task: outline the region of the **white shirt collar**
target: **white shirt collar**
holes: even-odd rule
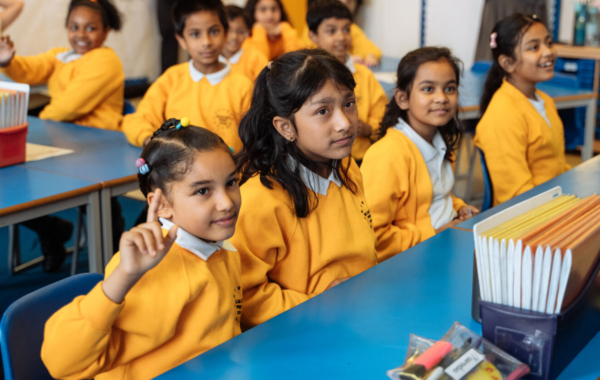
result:
[[[352,74],[355,74],[356,70],[356,69],[352,55],[348,54],[347,57],[346,63],[345,64]]]
[[[290,156],[288,156],[290,165],[294,170],[296,165],[299,165],[299,173],[302,180],[307,187],[311,190],[318,194],[325,196],[327,195],[327,191],[329,186],[332,182],[338,186],[338,187],[342,187],[342,182],[336,178],[334,170],[333,169],[330,175],[327,179],[320,176],[316,173],[310,170],[303,165],[298,163]]]
[[[188,250],[205,261],[214,253],[223,248],[230,251],[236,251],[234,247],[227,241],[221,241],[214,243],[208,243],[184,230],[180,227],[177,232],[177,237],[175,241],[178,245],[187,250]],[[168,230],[175,224],[164,218],[159,218],[163,229]]]
[[[225,61],[218,60],[226,66],[221,70],[211,74],[206,75],[200,72],[195,68],[193,64],[193,60],[189,60],[189,69],[191,77],[195,82],[199,82],[201,80],[206,77],[210,84],[214,86],[220,83],[231,71],[231,65]]]
[[[66,64],[67,63],[74,61],[82,57],[82,54],[79,54],[75,53],[73,49],[72,49],[57,54],[56,57],[58,60]]]
[[[229,58],[228,59],[223,56],[221,56],[219,57],[220,61],[224,63],[227,62],[231,64],[237,64],[239,61],[243,53],[243,48],[240,48],[236,53]]]
[[[416,145],[426,163],[427,162],[435,158],[438,153],[443,157],[445,156],[447,147],[441,135],[437,129],[433,135],[432,145],[425,140],[411,127],[400,117],[397,124],[394,127],[394,129],[401,131]]]

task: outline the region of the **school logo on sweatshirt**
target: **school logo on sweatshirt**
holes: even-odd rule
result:
[[[242,291],[240,286],[239,286],[233,289],[233,295],[236,311],[236,319],[235,319],[238,324],[241,320],[242,304]]]
[[[371,228],[372,230],[373,228],[372,217],[370,211],[367,207],[368,207],[363,200],[362,202],[361,200],[361,213],[366,221],[368,222]]]
[[[227,130],[236,126],[234,117],[231,111],[232,110],[220,108],[215,110],[214,125],[220,130]]]

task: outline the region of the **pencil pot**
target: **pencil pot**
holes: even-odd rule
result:
[[[8,166],[25,162],[26,154],[26,139],[28,128],[28,122],[22,125],[13,127],[0,129],[0,167]]]
[[[531,373],[524,378],[539,380],[554,380],[600,330],[600,261],[583,289],[568,307],[559,314],[552,315],[483,301],[479,301],[479,306],[482,323],[482,334],[484,338],[492,342],[498,347],[510,355],[529,366]]]

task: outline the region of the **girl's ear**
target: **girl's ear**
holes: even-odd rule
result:
[[[179,44],[179,45],[183,50],[188,51],[187,43],[186,42],[184,38],[177,33],[175,33],[175,36]]]
[[[501,54],[498,59],[498,63],[503,70],[508,73],[511,74],[515,71],[516,67],[516,61],[514,60],[510,57],[503,54]]]
[[[167,219],[169,219],[173,217],[173,210],[171,205],[169,201],[163,192],[163,196],[161,198],[161,203],[159,207],[158,214],[158,216]],[[147,201],[149,206],[150,205],[155,195],[155,193],[153,192],[149,192],[147,196]]]
[[[398,88],[395,89],[394,98],[396,103],[401,110],[408,110],[409,107],[408,94],[406,91],[399,90]]]
[[[277,116],[273,120],[273,125],[278,132],[286,139],[289,141],[294,141],[296,138],[296,132],[291,120]]]

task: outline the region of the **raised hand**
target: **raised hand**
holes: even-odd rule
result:
[[[13,43],[8,35],[0,37],[0,67],[4,67],[8,66],[15,54],[16,50]]]
[[[173,224],[166,236],[163,236],[161,226],[158,220],[158,212],[163,194],[158,188],[150,204],[146,223],[142,224],[123,234],[120,241],[120,263],[104,282],[102,286],[104,292],[107,297],[116,303],[121,303],[128,292],[143,275],[157,265],[167,254],[176,238],[178,226]]]

